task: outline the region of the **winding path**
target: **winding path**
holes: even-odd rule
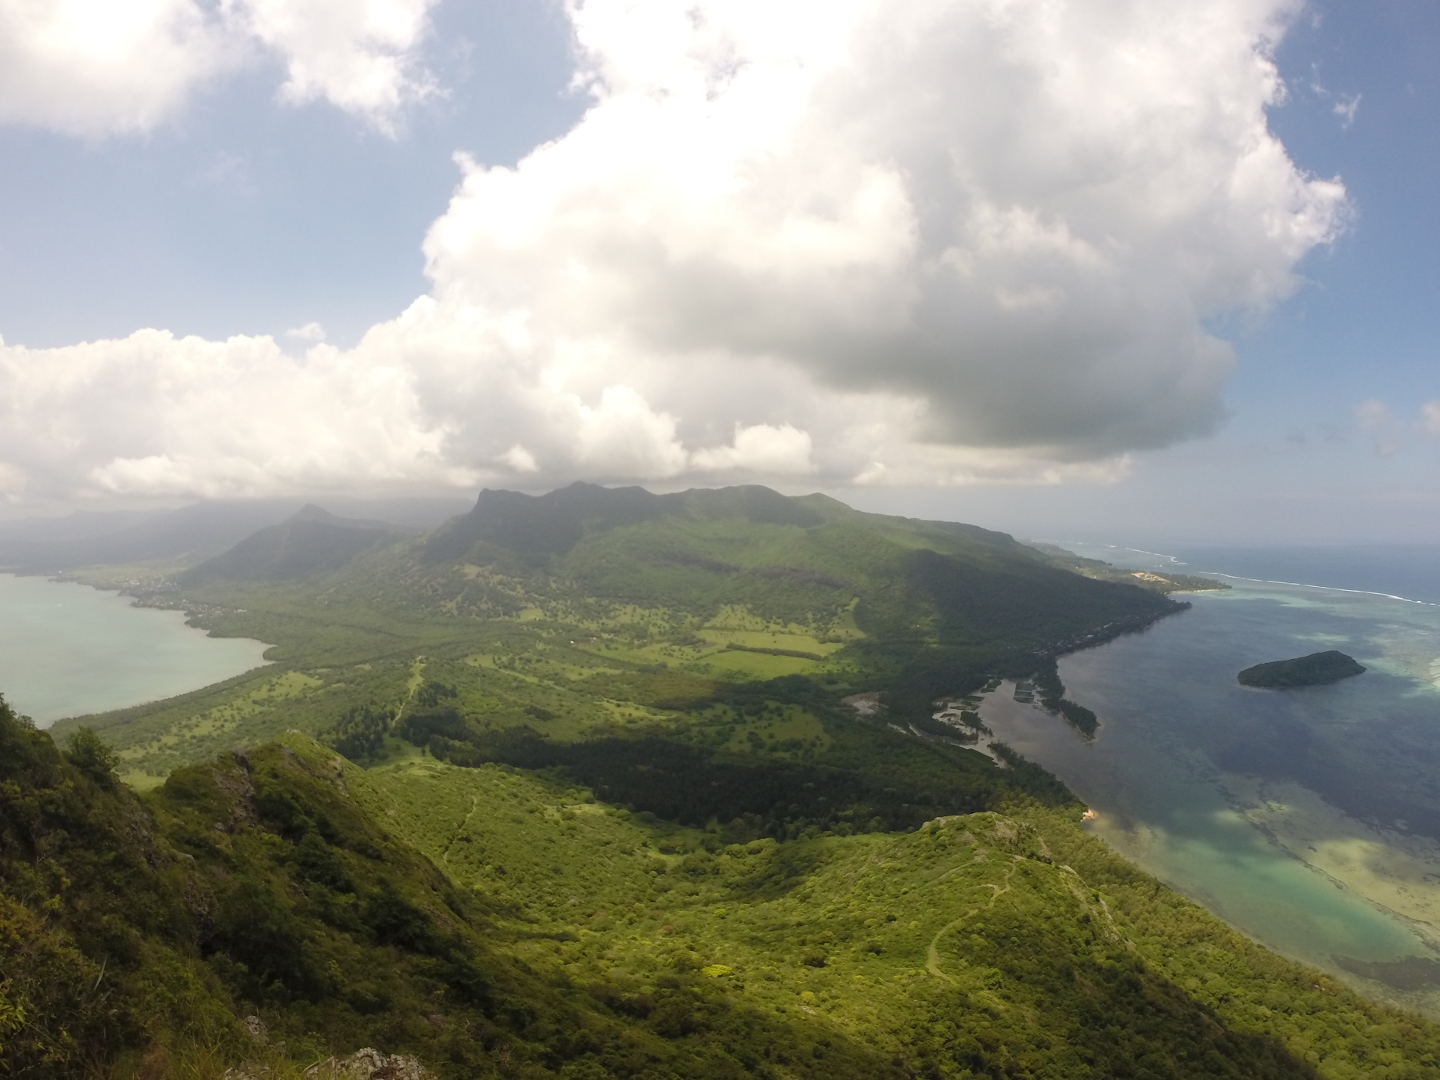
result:
[[[954,983],[953,977],[945,973],[940,967],[941,959],[938,950],[938,943],[944,936],[977,914],[982,909],[977,907],[942,927],[933,937],[928,947],[926,970],[934,976]],[[1013,861],[1006,871],[1002,885],[985,882],[983,886],[994,890],[988,903],[984,906],[984,910],[989,910],[1000,896],[1009,891],[1011,877],[1020,858],[1012,856]]]

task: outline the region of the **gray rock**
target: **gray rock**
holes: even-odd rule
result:
[[[304,1074],[305,1080],[435,1080],[434,1075],[415,1058],[403,1055],[388,1055],[367,1046],[344,1058],[332,1057],[307,1069]]]

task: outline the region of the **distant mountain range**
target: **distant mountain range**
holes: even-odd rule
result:
[[[64,517],[32,518],[0,523],[0,569],[28,572],[54,572],[98,565],[114,566],[166,562],[190,566],[222,553],[258,530],[278,524],[305,508],[302,500],[262,499],[255,500],[209,501],[177,509],[148,511],[78,512]],[[462,509],[465,503],[455,499],[425,498],[380,500],[328,499],[333,509],[380,519],[390,526],[418,529],[431,528]]]
[[[178,574],[176,580],[183,586],[195,586],[216,580],[239,581],[289,581],[340,570],[362,552],[420,531],[384,522],[340,518],[310,503],[284,521],[258,530],[228,550]]]

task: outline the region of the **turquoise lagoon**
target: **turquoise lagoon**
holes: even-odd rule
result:
[[[177,695],[227,679],[263,664],[264,643],[243,639],[210,638],[204,631],[186,625],[183,612],[136,607],[128,597],[72,583],[0,573],[0,692],[18,713],[31,716],[40,727],[65,717],[101,712]]]
[[[1186,595],[1193,608],[1138,633],[1062,659],[1059,670],[1070,697],[1099,713],[1103,725],[1091,741],[1037,707],[1013,701],[1009,684],[987,698],[980,712],[999,740],[1056,773],[1096,812],[1087,827],[1135,863],[1281,954],[1337,974],[1368,995],[1440,1016],[1440,737],[1440,606],[1379,593],[1229,577],[1230,591]],[[1332,648],[1350,653],[1369,669],[1365,674],[1328,687],[1272,692],[1241,687],[1234,676],[1246,666]],[[1137,569],[1216,573],[1210,565],[1150,553],[1067,544],[1072,551]]]

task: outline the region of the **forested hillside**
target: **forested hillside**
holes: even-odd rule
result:
[[[928,1077],[1422,1077],[1432,1074],[1440,1039],[1434,1026],[1368,1005],[1329,980],[1272,956],[1111,855],[1075,827],[1077,807],[1050,810],[1016,795],[998,812],[938,817],[911,831],[845,836],[842,830],[729,843],[715,826],[696,830],[600,801],[565,777],[491,765],[469,770],[424,759],[367,772],[302,735],[182,769],[142,798],[117,783],[105,745],[81,732],[65,752],[0,706],[0,1061],[11,1076],[218,1077],[230,1067],[254,1076],[293,1076],[310,1063],[368,1045],[415,1055],[439,1077]]]

